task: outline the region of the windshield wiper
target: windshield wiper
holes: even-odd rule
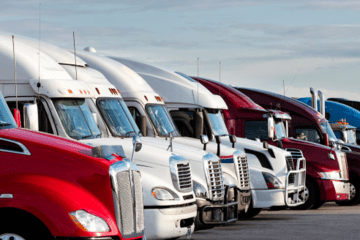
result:
[[[0,125],[0,127],[4,126],[8,126],[13,125],[11,123],[1,122]]]
[[[85,136],[82,136],[81,139],[85,139],[93,137],[93,135],[89,135]]]
[[[136,135],[136,132],[132,130],[132,131],[127,132],[125,135],[126,137],[130,137],[128,136],[132,133],[135,133]]]
[[[100,133],[94,137],[97,138],[99,138],[97,137],[101,138],[102,134],[103,133]]]

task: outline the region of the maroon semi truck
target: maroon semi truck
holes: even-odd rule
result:
[[[296,159],[302,157],[306,157],[307,176],[306,183],[307,187],[305,204],[300,207],[302,209],[317,208],[327,201],[341,201],[348,200],[349,196],[348,171],[346,167],[346,161],[345,154],[325,146],[309,142],[287,137],[285,127],[288,128],[288,125],[283,126],[283,121],[291,119],[289,115],[285,113],[277,111],[269,111],[260,106],[253,101],[246,95],[229,86],[214,81],[193,77],[195,79],[215,94],[219,94],[225,101],[228,106],[228,110],[223,112],[226,124],[230,133],[240,137],[252,139],[258,139],[283,148],[291,153],[296,165]],[[275,122],[276,139],[268,139],[268,122],[269,118],[273,118]],[[334,172],[342,174],[337,179],[333,179],[325,174],[330,172]]]
[[[325,100],[323,95],[320,91],[316,93],[312,90],[312,96],[316,98],[320,96],[320,105],[323,110],[323,115],[315,109],[301,102],[289,97],[265,91],[255,89],[235,88],[245,94],[258,104],[266,108],[276,108],[289,113],[292,118],[288,125],[288,135],[292,141],[296,141],[311,142],[316,145],[332,149],[337,154],[328,154],[329,158],[333,160],[333,157],[338,160],[338,164],[341,170],[330,170],[325,173],[318,173],[319,178],[325,178],[334,180],[338,182],[346,182],[345,172],[343,175],[343,169],[348,168],[349,175],[348,180],[350,187],[349,201],[339,202],[338,205],[354,205],[360,202],[360,191],[359,187],[360,175],[360,155],[350,152],[341,150],[341,145],[336,141],[336,137],[325,117]],[[317,152],[313,152],[313,154],[317,154]]]
[[[139,169],[136,165],[125,158],[121,146],[105,146],[93,147],[51,135],[18,128],[3,98],[0,93],[0,202],[0,239],[29,240],[71,239],[88,240],[105,240],[142,239],[144,234],[143,219],[142,189]]]

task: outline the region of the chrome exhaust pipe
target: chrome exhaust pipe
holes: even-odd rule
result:
[[[311,97],[312,103],[312,108],[313,108],[317,111],[318,111],[317,106],[318,106],[317,103],[317,96],[316,91],[312,88],[310,88]]]
[[[319,89],[318,94],[318,95],[320,102],[320,107],[319,111],[324,117],[325,115],[325,97],[323,93],[322,95],[322,93]]]

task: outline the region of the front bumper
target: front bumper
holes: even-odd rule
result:
[[[191,229],[191,234],[194,230],[194,220],[197,215],[197,208],[196,203],[188,206],[182,207],[158,208],[152,208],[150,209],[145,207],[144,211],[145,227],[146,231],[145,233],[146,239],[160,239],[175,238],[187,235],[189,228]]]
[[[239,206],[238,199],[239,195],[235,185],[233,186],[226,186],[225,191],[225,198],[224,203],[215,202],[211,202],[207,200],[200,198],[196,199],[196,203],[198,207],[198,214],[196,218],[196,222],[197,226],[200,225],[217,225],[231,223],[237,221],[238,209],[238,204]],[[229,202],[229,199],[234,200]]]
[[[320,192],[320,200],[325,201],[340,201],[349,200],[350,194],[350,184],[348,181],[330,180],[316,179],[319,186]]]
[[[253,208],[267,208],[275,206],[282,206],[286,205],[285,202],[285,190],[283,189],[268,189],[264,190],[251,190],[252,196],[252,200]]]

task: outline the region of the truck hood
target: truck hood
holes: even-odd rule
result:
[[[162,150],[156,147],[150,146],[147,144],[142,144],[142,148],[139,152],[135,152],[134,157],[134,163],[138,164],[147,165],[151,164],[151,165],[155,164],[169,167],[169,157],[177,155],[166,150]],[[130,161],[132,154],[133,149],[132,138],[126,138],[123,139],[119,138],[98,138],[96,139],[89,139],[79,140],[83,143],[88,144],[92,146],[107,145],[121,145],[123,148],[126,156]]]
[[[302,140],[298,139],[296,139],[291,137],[289,138],[285,138],[281,140],[286,144],[286,143],[293,144],[296,146],[303,146],[314,148],[320,148],[325,150],[329,150],[330,152],[331,148],[330,147],[320,144],[312,142]]]

